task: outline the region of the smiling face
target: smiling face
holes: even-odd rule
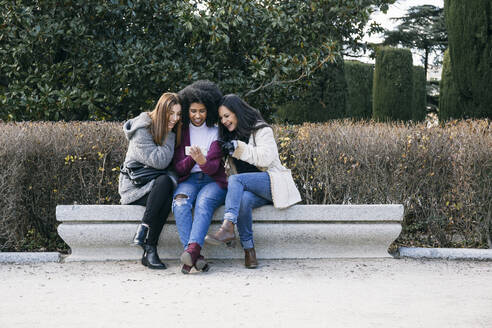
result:
[[[168,130],[172,130],[181,117],[181,106],[182,105],[177,104],[173,105],[168,113]]]
[[[191,103],[190,107],[189,108],[189,117],[190,121],[193,125],[198,127],[202,125],[205,121],[207,116],[207,110],[204,104],[200,103]]]
[[[228,131],[230,132],[234,131],[237,127],[237,116],[230,110],[225,106],[223,105],[221,106],[220,106],[218,111],[221,124],[225,126]]]

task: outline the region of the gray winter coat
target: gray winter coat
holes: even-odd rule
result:
[[[125,165],[132,161],[136,161],[157,169],[166,169],[171,163],[174,154],[175,136],[174,132],[169,132],[165,140],[165,144],[161,146],[157,145],[153,140],[152,136],[149,129],[151,123],[151,119],[147,112],[142,112],[138,117],[131,119],[124,123],[123,129],[129,144],[124,163]],[[121,197],[120,204],[129,204],[139,199],[151,191],[155,180],[153,180],[143,186],[138,187],[132,184],[130,180],[126,175],[120,174],[119,179],[119,193]]]

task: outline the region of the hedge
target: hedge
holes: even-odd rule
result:
[[[274,125],[282,162],[291,169],[305,204],[376,204],[402,203],[405,207],[403,230],[395,245],[439,247],[491,247],[492,223],[492,128],[490,121],[453,121],[441,126],[426,128],[425,124],[406,124],[344,121],[320,124]],[[120,201],[117,190],[118,168],[124,157],[127,145],[119,123],[0,123],[0,194],[0,251],[43,249],[49,250],[68,249],[56,234],[55,208],[57,204],[116,204]]]
[[[373,118],[380,121],[393,120],[401,120],[405,121],[411,119],[412,115],[413,81],[413,72],[412,55],[409,49],[401,49],[386,47],[379,47],[376,51],[376,59],[373,88]]]
[[[373,85],[374,65],[360,62],[358,61],[345,61],[345,75],[347,86],[346,117],[349,117],[357,119],[367,119],[371,118],[372,112],[372,91]]]
[[[346,117],[345,108],[347,93],[347,85],[344,72],[344,61],[340,59],[337,63],[331,64],[326,68],[323,69],[313,77],[312,82],[305,83],[302,87],[288,90],[284,95],[284,99],[293,99],[285,103],[276,106],[275,118],[280,122],[287,122],[293,124],[300,124],[304,122],[324,122],[332,119],[336,119]]]
[[[459,93],[452,71],[451,66],[452,65],[448,49],[444,54],[441,78],[440,85],[439,104],[439,108],[438,115],[440,120],[459,119],[463,117],[463,109],[462,100]]]
[[[412,110],[412,115],[411,119],[416,122],[424,120],[426,116],[426,93],[427,95],[426,86],[426,74],[424,68],[419,66],[413,66],[413,87]]]
[[[463,113],[465,117],[485,118],[484,117],[492,118],[492,34],[491,30],[492,22],[492,2],[488,0],[445,0],[444,4],[446,24],[448,35],[452,74],[460,94],[460,101],[463,107]]]

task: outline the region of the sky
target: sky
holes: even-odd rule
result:
[[[433,5],[439,7],[444,7],[443,0],[399,0],[390,6],[386,14],[379,12],[372,14],[371,20],[378,22],[385,29],[393,29],[400,23],[397,21],[392,21],[391,18],[401,17],[405,15],[408,9],[413,6],[428,5]],[[374,35],[370,37],[366,37],[365,40],[372,42],[379,42],[383,41],[382,34]],[[421,58],[416,51],[412,50],[413,54],[413,59],[414,65],[422,66]],[[440,79],[440,68],[437,69],[430,72],[428,78],[435,78]],[[361,58],[361,61],[374,63],[374,60],[367,58]],[[432,61],[431,57],[430,61]]]

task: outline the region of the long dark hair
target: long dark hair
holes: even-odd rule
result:
[[[247,142],[247,140],[252,133],[257,130],[264,127],[270,127],[265,121],[259,111],[248,104],[238,96],[234,94],[228,94],[223,97],[219,107],[224,106],[236,115],[237,119],[237,126],[235,130],[231,132],[219,121],[219,138],[225,141],[237,139]]]
[[[184,127],[188,126],[189,122],[189,108],[192,103],[199,103],[204,104],[207,110],[206,123],[208,127],[214,126],[218,120],[218,108],[222,97],[222,93],[216,84],[207,80],[199,80],[179,91],[179,96],[182,107],[182,112],[181,117]]]

